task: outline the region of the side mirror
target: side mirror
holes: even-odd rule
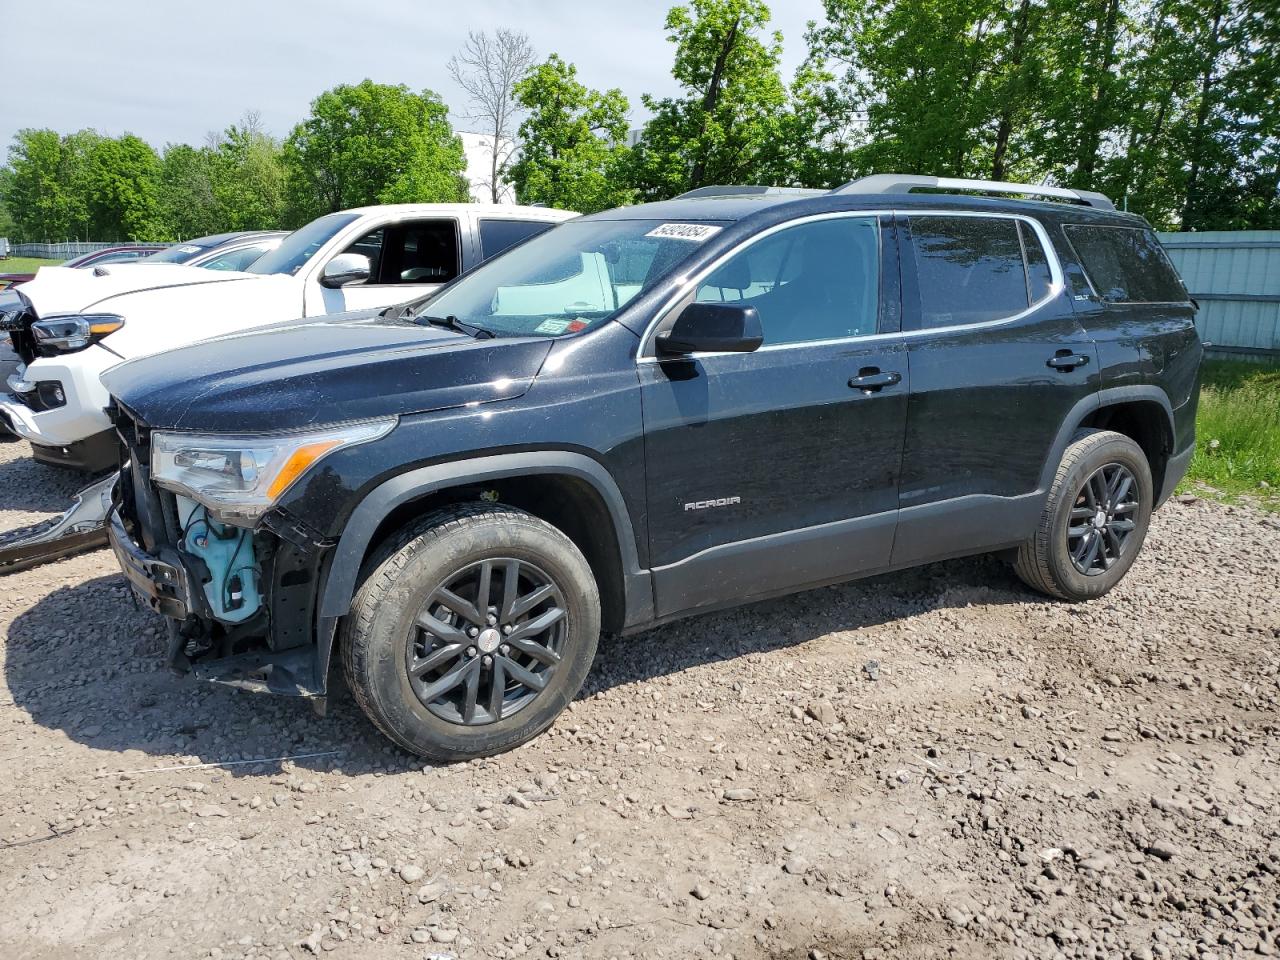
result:
[[[757,310],[753,307],[730,303],[694,302],[685,307],[670,329],[654,338],[659,353],[663,355],[679,355],[700,352],[753,352],[763,344],[763,333]]]
[[[321,285],[330,288],[339,288],[351,283],[368,280],[371,275],[371,260],[364,255],[352,253],[342,253],[332,258],[324,267],[320,281]]]

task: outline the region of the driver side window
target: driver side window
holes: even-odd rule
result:
[[[390,224],[370,232],[341,252],[369,257],[371,269],[366,285],[424,284],[444,284],[457,277],[461,271],[457,221],[452,219],[433,219]]]
[[[738,252],[715,270],[699,285],[694,295],[697,301],[738,303],[755,307],[760,317],[766,345],[840,339],[874,334],[878,328],[880,272],[880,243],[878,219],[874,217],[842,217],[809,222],[783,229]]]

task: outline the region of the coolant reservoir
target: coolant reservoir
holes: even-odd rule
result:
[[[223,622],[236,623],[245,621],[260,609],[261,599],[258,587],[259,573],[251,531],[220,523],[208,513],[204,506],[184,497],[177,496],[178,514],[183,533],[179,545],[182,551],[203,561],[210,577],[203,583],[203,590],[215,617]]]

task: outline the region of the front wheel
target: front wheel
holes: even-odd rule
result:
[[[600,621],[598,589],[584,556],[563,533],[536,517],[508,507],[479,505],[448,508],[424,518],[382,549],[357,594],[343,633],[343,660],[348,682],[360,706],[382,733],[407,750],[430,759],[453,761],[489,755],[510,749],[542,733],[580,689],[596,652]]]
[[[1079,430],[1065,452],[1051,488],[1035,535],[1020,547],[1013,567],[1020,578],[1032,588],[1064,600],[1081,601],[1100,597],[1113,588],[1132,566],[1144,542],[1153,506],[1153,484],[1149,464],[1143,451],[1132,439],[1115,432],[1099,430]]]

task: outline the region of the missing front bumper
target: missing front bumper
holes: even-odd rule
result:
[[[180,563],[172,563],[151,555],[135,544],[129,536],[117,511],[113,509],[109,514],[107,526],[108,541],[135,594],[152,610],[177,621],[184,621],[190,614],[192,605],[189,579],[186,571]]]

